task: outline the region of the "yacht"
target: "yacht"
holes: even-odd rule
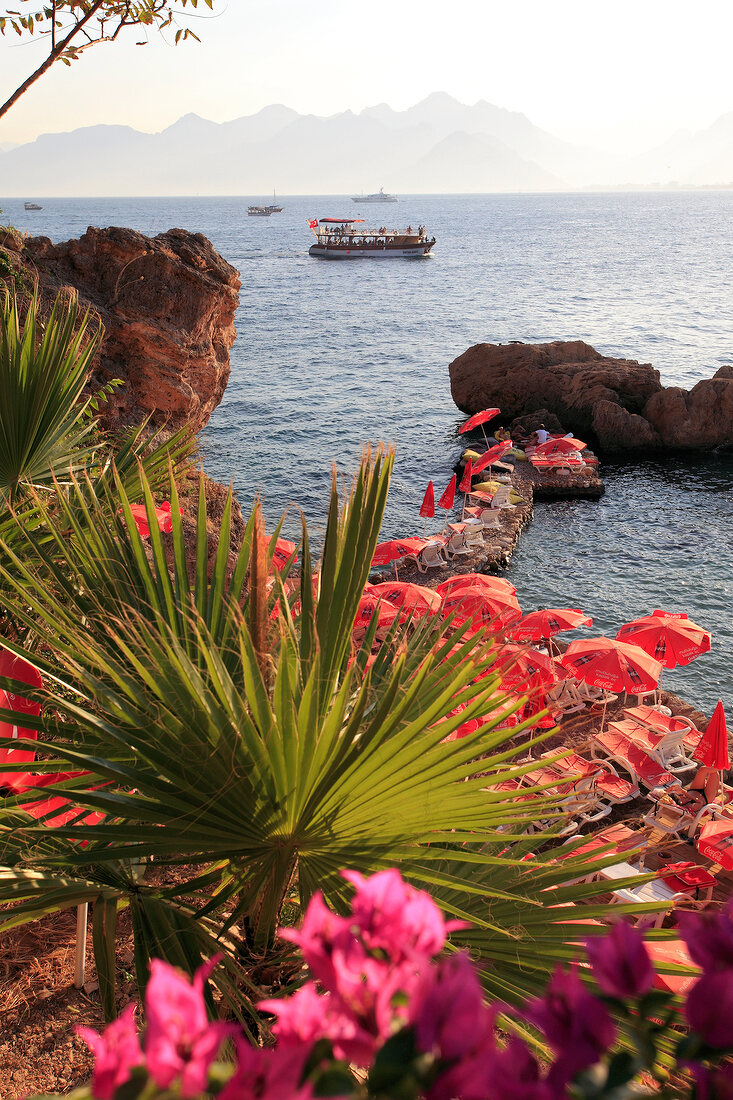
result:
[[[394,203],[398,201],[397,196],[385,193],[383,188],[380,188],[379,192],[367,195],[352,196],[352,201],[356,203]]]
[[[24,209],[27,211],[32,211],[43,210],[42,206],[34,202],[24,202]]]

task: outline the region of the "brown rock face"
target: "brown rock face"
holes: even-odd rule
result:
[[[720,368],[712,378],[700,381],[689,391],[678,388],[668,388],[651,397],[644,409],[644,416],[653,426],[666,446],[678,448],[710,449],[716,447],[733,447],[733,366],[727,365]]]
[[[53,296],[61,285],[77,287],[82,305],[90,305],[99,315],[105,327],[105,340],[94,365],[94,382],[105,383],[116,377],[125,381],[103,409],[103,419],[108,428],[139,422],[151,412],[155,423],[167,422],[173,428],[188,424],[196,432],[204,426],[221,399],[229,377],[229,351],[235,338],[234,315],[239,299],[240,280],[237,271],[222,258],[204,236],[175,228],[152,239],[132,230],[119,228],[90,229],[79,239],[55,245],[46,237],[26,239],[21,257],[25,270],[38,276],[44,297]]]
[[[451,393],[457,406],[469,414],[494,405],[501,408],[503,420],[520,417],[524,420],[540,410],[556,415],[565,429],[580,433],[592,433],[603,451],[653,450],[665,447],[700,449],[733,446],[733,367],[723,366],[712,379],[701,381],[690,391],[660,386],[659,373],[648,364],[604,356],[582,341],[558,342],[536,345],[515,342],[507,345],[479,344],[470,348],[450,364]]]

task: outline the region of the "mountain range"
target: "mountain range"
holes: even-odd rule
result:
[[[572,190],[590,186],[701,186],[730,185],[733,181],[733,112],[722,116],[705,131],[680,133],[644,154],[628,158],[569,143],[538,127],[524,115],[480,101],[470,107],[439,91],[404,112],[380,103],[357,114],[347,111],[327,117],[304,115],[282,105],[271,105],[254,114],[217,124],[190,113],[159,133],[145,133],[126,126],[99,125],[38,137],[34,142],[0,150],[0,195],[43,196],[205,194],[265,195],[275,186],[280,194],[348,194],[381,186],[402,193]]]

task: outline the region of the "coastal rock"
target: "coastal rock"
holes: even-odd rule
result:
[[[240,280],[237,271],[222,258],[204,236],[176,228],[152,238],[132,230],[120,228],[90,229],[79,239],[55,245],[46,237],[25,239],[20,257],[25,272],[38,278],[44,300],[51,299],[62,285],[77,288],[82,306],[90,306],[105,326],[105,340],[93,366],[93,382],[98,386],[118,377],[126,384],[115,391],[102,411],[103,424],[111,428],[139,422],[150,413],[154,424],[166,422],[171,429],[186,425],[199,432],[221,399],[229,377],[229,351],[235,339],[234,316],[239,300]]]
[[[700,381],[689,391],[674,386],[651,396],[644,409],[644,415],[659,435],[663,444],[669,447],[692,449],[708,449],[733,446],[733,366],[723,365],[712,378]]]
[[[491,406],[499,406],[505,422],[514,417],[531,427],[537,416],[542,416],[551,431],[554,425],[547,419],[555,416],[564,428],[595,442],[603,452],[648,451],[669,448],[705,450],[733,446],[733,366],[722,366],[713,377],[697,383],[690,391],[661,385],[658,372],[648,364],[605,356],[583,341],[556,342],[535,345],[515,342],[505,345],[479,344],[470,348],[450,364],[451,393],[455,402],[467,415]]]
[[[593,431],[594,409],[600,401],[614,404],[630,413],[639,414],[651,396],[661,389],[658,372],[648,364],[604,356],[583,341],[556,341],[551,343],[534,345],[515,342],[505,345],[479,344],[470,348],[449,365],[452,397],[459,408],[468,414],[493,405],[500,407],[505,418],[526,416],[540,409],[545,409],[556,415],[564,426],[573,431]]]

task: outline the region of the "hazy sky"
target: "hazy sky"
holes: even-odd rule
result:
[[[640,132],[705,127],[733,107],[730,54],[733,37],[733,4],[726,0],[617,0],[613,3],[584,0],[516,0],[499,4],[490,0],[459,0],[451,4],[430,0],[319,0],[309,5],[291,0],[248,3],[243,0],[215,0],[215,15],[191,21],[203,42],[171,46],[155,35],[144,48],[133,44],[143,35],[132,30],[126,39],[91,50],[69,69],[57,64],[0,122],[0,142],[29,141],[41,133],[105,122],[156,132],[190,111],[221,122],[279,102],[305,113],[328,114],[384,102],[404,110],[435,90],[445,91],[468,104],[480,99],[527,114],[536,124],[566,136],[588,136],[593,127],[606,131],[628,124]],[[0,94],[3,100],[42,59],[41,44],[17,44],[13,34],[0,40]]]

